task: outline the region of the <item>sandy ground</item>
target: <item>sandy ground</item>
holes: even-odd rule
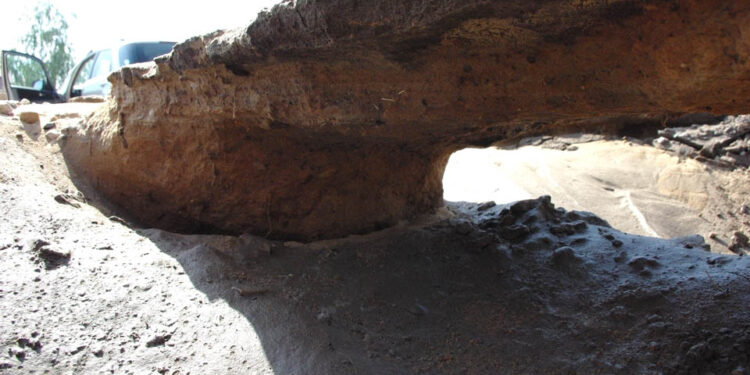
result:
[[[650,146],[619,140],[576,144],[573,152],[529,146],[513,150],[505,150],[496,148],[463,150],[453,155],[446,170],[444,185],[446,200],[474,202],[493,201],[503,203],[549,194],[557,204],[568,209],[583,210],[595,213],[623,232],[661,238],[670,238],[699,234],[708,240],[714,252],[731,253],[727,247],[735,230],[750,233],[750,217],[741,213],[742,204],[750,204],[750,174],[746,169],[728,170],[705,165],[692,159],[683,159]]]
[[[706,252],[699,236],[667,240],[627,234],[614,229],[592,214],[556,209],[547,197],[504,205],[450,202],[439,214],[373,234],[305,244],[271,241],[256,237],[183,235],[125,225],[89,193],[85,201],[77,191],[86,187],[69,177],[57,145],[42,134],[31,137],[16,119],[0,116],[0,335],[0,373],[99,374],[511,374],[544,373],[746,374],[750,359],[750,258]],[[74,126],[79,119],[56,120],[56,127]],[[604,186],[628,189],[619,179]],[[648,222],[655,232],[663,228]]]

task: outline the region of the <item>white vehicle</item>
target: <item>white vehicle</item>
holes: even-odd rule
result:
[[[112,85],[106,80],[109,74],[123,66],[135,63],[150,61],[156,57],[170,52],[175,42],[141,42],[123,44],[114,48],[91,52],[69,72],[59,89],[53,87],[45,66],[42,61],[34,56],[14,51],[2,51],[2,75],[0,79],[0,99],[4,96],[8,99],[15,100],[27,99],[33,102],[56,102],[65,101],[73,97],[95,95],[108,96]]]

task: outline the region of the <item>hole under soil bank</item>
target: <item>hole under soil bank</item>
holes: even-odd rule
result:
[[[730,238],[732,232],[742,225],[741,204],[749,187],[743,187],[743,172],[718,169],[691,159],[685,159],[638,141],[618,140],[597,140],[592,142],[571,144],[563,147],[535,146],[524,146],[514,149],[485,148],[460,150],[450,157],[443,179],[444,199],[448,202],[482,202],[495,201],[498,205],[549,194],[555,204],[568,210],[579,210],[592,212],[608,221],[615,228],[630,233],[652,237],[671,238],[700,233],[713,247],[714,251],[728,251],[723,237]],[[712,233],[716,240],[708,240]]]

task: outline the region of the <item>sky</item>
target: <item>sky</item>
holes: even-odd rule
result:
[[[175,2],[159,0],[55,0],[51,2],[63,15],[69,23],[68,37],[76,63],[90,51],[110,47],[122,41],[182,41],[192,36],[204,34],[219,29],[226,29],[245,26],[255,19],[258,12],[264,8],[269,8],[281,0],[213,0],[198,2]],[[29,29],[28,21],[23,20],[24,16],[30,16],[39,0],[27,1],[5,1],[2,7],[2,20],[0,24],[0,49],[13,49],[22,50],[19,40]]]

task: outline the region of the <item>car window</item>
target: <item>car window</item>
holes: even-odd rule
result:
[[[40,91],[48,85],[45,72],[42,63],[35,59],[28,56],[17,54],[8,54],[6,62],[8,65],[8,84],[15,87],[34,88]]]
[[[77,75],[73,84],[74,88],[81,85],[89,79],[91,78],[91,72],[92,74],[95,59],[92,57],[87,60],[82,66]]]
[[[171,42],[151,42],[149,43],[134,43],[123,46],[118,50],[119,60],[119,66],[122,66],[130,64],[151,61],[156,57],[170,52],[175,43]]]
[[[104,50],[99,53],[94,64],[92,78],[95,77],[105,76],[109,74],[112,70],[112,55],[110,50]]]

